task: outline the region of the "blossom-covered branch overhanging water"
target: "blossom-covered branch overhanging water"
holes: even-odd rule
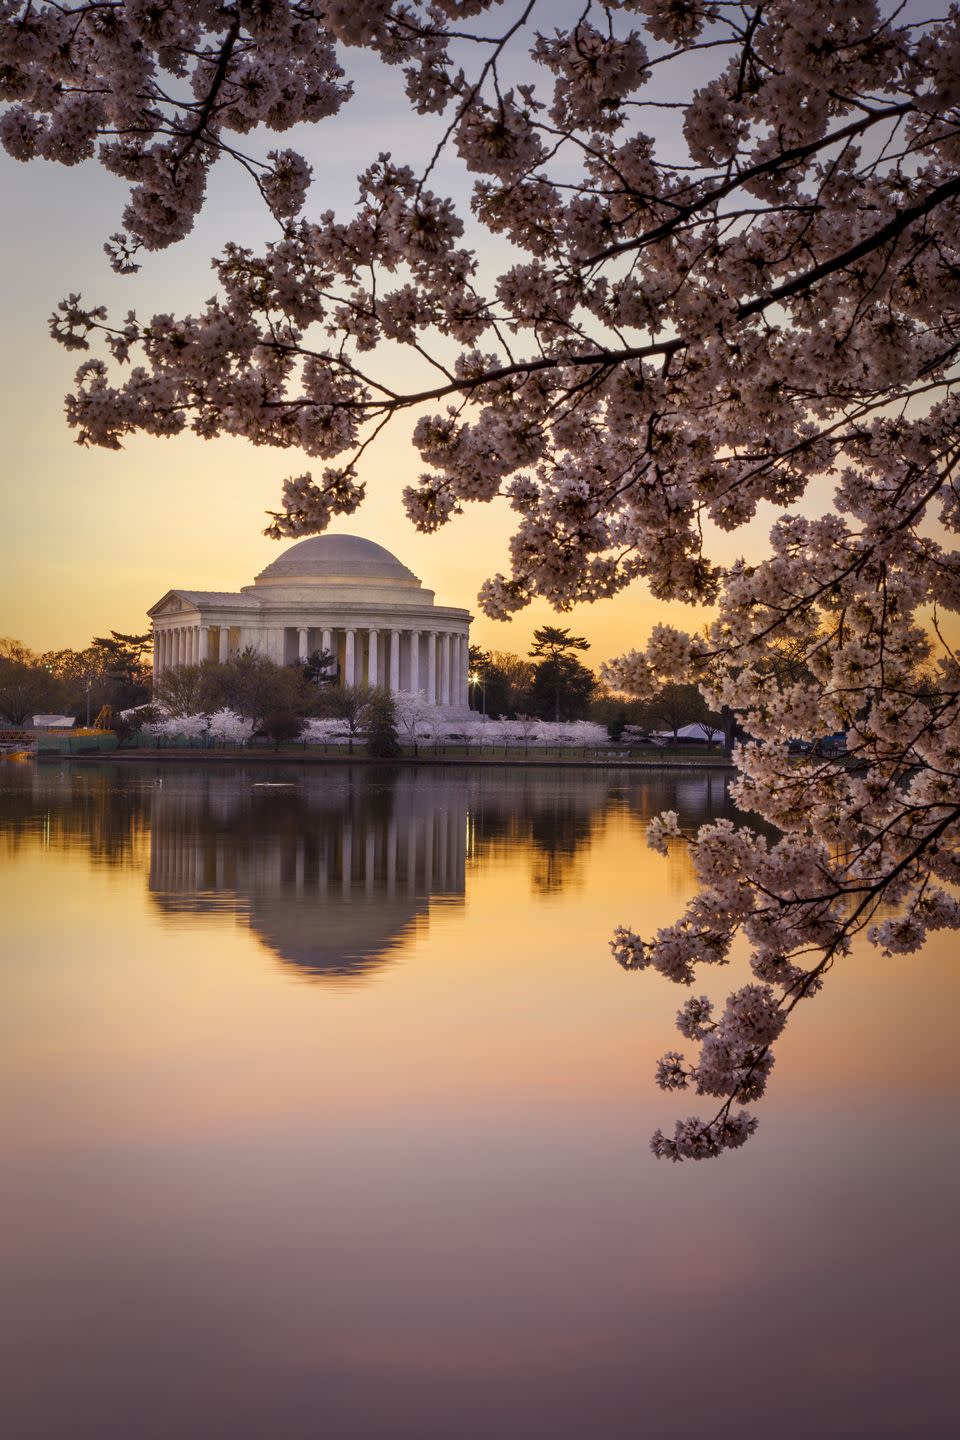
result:
[[[677,0],[591,0],[576,8],[482,0],[140,1],[70,5],[7,0],[2,6],[1,141],[13,157],[74,163],[93,156],[131,186],[122,226],[107,246],[120,273],[187,234],[203,204],[210,166],[230,159],[249,170],[279,230],[259,253],[233,242],[215,262],[218,293],[197,315],[118,319],[72,295],[51,322],[65,346],[103,351],[82,364],[66,409],[81,442],[117,448],[130,433],[226,435],[308,454],[322,468],[287,479],[270,534],[310,535],[362,502],[364,449],[380,427],[410,418],[425,472],[404,497],[413,524],[431,532],[471,502],[505,497],[516,518],[507,571],[490,577],[479,597],[487,615],[506,618],[539,596],[561,609],[644,580],[654,596],[713,607],[702,635],[658,627],[647,646],[610,666],[609,680],[634,694],[695,677],[712,704],[735,710],[752,741],[739,749],[735,799],[778,830],[776,840],[723,822],[677,838],[675,816],[653,822],[652,843],[690,845],[702,889],[683,917],[650,942],[618,930],[614,950],[628,968],[651,965],[685,986],[745,936],[754,974],[717,1019],[705,996],[686,1002],[677,1023],[700,1057],[664,1056],[659,1083],[720,1099],[718,1114],[655,1137],[656,1152],[677,1159],[715,1154],[746,1139],[756,1122],[738,1107],[762,1094],[783,1023],[863,929],[885,951],[916,950],[929,929],[957,925],[960,670],[947,623],[960,607],[957,356],[960,345],[960,13],[934,17],[868,0],[776,0],[756,5]],[[351,95],[350,61],[362,49],[403,70],[407,97],[424,130],[426,160],[371,155],[352,215],[311,210],[311,168],[296,150],[246,151],[246,135],[335,119]],[[766,559],[722,566],[706,551],[704,525],[735,532],[766,503],[778,513]],[[791,736],[845,730],[846,763],[787,755]],[[469,210],[437,192],[440,174],[455,161],[470,180]],[[799,508],[812,480],[832,479],[834,505],[819,519]],[[491,236],[510,262],[488,277],[482,249]],[[401,351],[410,385],[399,389],[389,357]]]

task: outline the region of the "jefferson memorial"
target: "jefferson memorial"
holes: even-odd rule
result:
[[[468,639],[471,616],[466,610],[435,605],[433,593],[388,550],[359,536],[320,535],[293,544],[237,593],[171,589],[148,611],[154,630],[154,679],[170,668],[212,660],[226,661],[249,648],[280,664],[295,664],[316,651],[327,651],[336,659],[339,684],[381,686],[397,693],[422,694],[428,704],[456,711],[468,709]]]

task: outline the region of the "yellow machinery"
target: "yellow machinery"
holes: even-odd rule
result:
[[[69,733],[76,737],[100,735],[112,733],[112,705],[104,704],[98,713],[91,726],[76,728]]]

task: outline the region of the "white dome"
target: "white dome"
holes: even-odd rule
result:
[[[319,535],[301,541],[286,550],[256,577],[256,582],[339,579],[362,580],[412,584],[419,585],[417,577],[384,547],[361,537],[349,535]]]

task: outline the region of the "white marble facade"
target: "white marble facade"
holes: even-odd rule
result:
[[[468,709],[468,640],[471,615],[465,610],[434,605],[434,593],[384,548],[360,537],[325,534],[295,543],[238,593],[172,589],[149,610],[154,632],[154,679],[168,669],[210,660],[226,660],[250,648],[281,664],[293,664],[322,649],[336,657],[339,684],[381,686],[398,694],[421,695],[428,704],[456,712]]]

